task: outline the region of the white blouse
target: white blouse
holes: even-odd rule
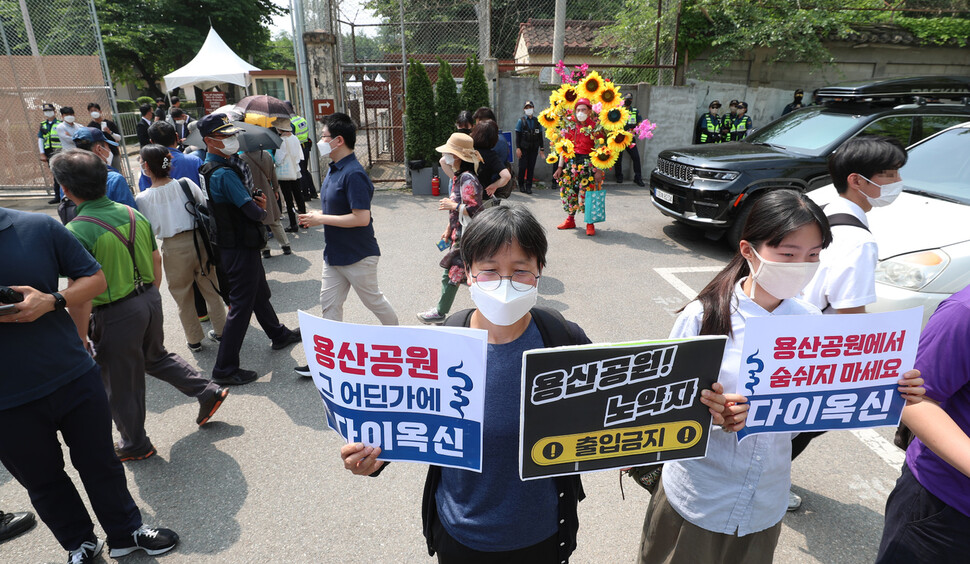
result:
[[[139,210],[150,222],[155,236],[160,239],[165,239],[185,231],[192,231],[195,227],[195,221],[186,206],[188,202],[178,180],[172,180],[163,186],[147,189],[138,194],[135,198]],[[191,192],[198,203],[206,203],[206,198],[199,186],[189,179],[182,179],[187,183]]]

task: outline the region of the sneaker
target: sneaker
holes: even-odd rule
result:
[[[197,342],[199,343],[187,343],[188,347],[191,352],[198,352],[203,350],[203,347],[201,342]]]
[[[207,336],[209,339],[217,343],[221,343],[221,335],[217,335],[214,329],[208,331]]]
[[[791,491],[789,491],[787,511],[794,511],[800,508],[802,503],[802,499],[798,495]]]
[[[220,386],[231,385],[244,385],[256,380],[259,376],[255,371],[239,369],[237,371],[226,377],[213,377],[212,381]]]
[[[290,246],[281,246],[281,248],[283,255],[291,255],[292,251]]]
[[[132,533],[131,539],[120,544],[110,546],[109,557],[116,558],[127,555],[139,550],[144,550],[148,555],[155,556],[163,554],[171,550],[177,545],[179,538],[175,532],[162,528],[151,528],[143,525]]]
[[[571,229],[577,227],[573,216],[568,216],[566,220],[557,227],[557,229],[563,230],[567,229]]]
[[[587,236],[591,236],[595,235],[595,228],[594,224],[590,223],[589,222],[586,226],[586,234]]]
[[[272,350],[281,350],[293,344],[302,342],[301,330],[298,328],[294,330],[291,330],[289,335],[280,341],[272,343]]]
[[[0,510],[0,541],[2,541],[13,538],[23,533],[32,528],[36,521],[34,514],[31,512],[26,512],[6,513]]]
[[[150,441],[145,448],[139,449],[127,449],[121,448],[119,444],[115,443],[115,453],[121,462],[144,460],[156,454],[156,451]]]
[[[312,377],[310,369],[308,365],[304,365],[300,366],[294,367],[294,371],[299,375],[303,377]]]
[[[208,422],[225,400],[230,390],[226,387],[220,387],[216,392],[212,394],[208,400],[204,401],[200,401],[200,407],[198,416],[196,421],[199,426],[201,426]]]
[[[633,182],[638,186],[641,187],[645,187],[645,184],[642,179],[637,179]]]
[[[437,310],[437,308],[433,308],[425,312],[417,314],[417,318],[424,324],[438,324],[443,323],[446,318],[446,315],[440,314]]]
[[[81,544],[79,548],[68,552],[68,564],[84,564],[93,563],[95,558],[101,553],[104,545],[104,541],[92,536],[92,540],[87,541]]]
[[[198,318],[200,322],[209,322],[210,320],[210,318],[208,314],[201,316],[198,317]]]
[[[265,258],[269,258],[273,255],[271,255],[271,251],[268,249],[264,249],[262,252],[262,257]]]

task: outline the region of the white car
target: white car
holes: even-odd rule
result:
[[[894,311],[923,305],[924,324],[942,300],[970,284],[970,121],[942,131],[909,147],[907,164],[899,171],[906,188],[892,205],[874,209],[867,213],[871,231],[879,244],[879,261],[876,271],[877,302],[866,307],[868,312]],[[821,205],[838,196],[834,186],[829,185],[811,192],[810,197]]]

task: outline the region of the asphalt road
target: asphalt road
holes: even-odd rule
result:
[[[126,463],[129,486],[147,523],[172,528],[182,536],[178,549],[157,559],[164,563],[348,562],[430,563],[421,534],[420,507],[425,466],[397,463],[378,479],[355,477],[344,470],[337,454],[342,439],[326,427],[321,400],[309,379],[300,378],[290,370],[301,360],[302,348],[274,352],[254,321],[242,353],[243,365],[262,375],[255,383],[234,389],[211,423],[200,429],[194,424],[198,404],[165,383],[149,378],[147,430],[159,453],[149,460]],[[609,186],[606,223],[599,224],[595,238],[579,229],[561,233],[554,228],[564,218],[556,192],[538,189],[533,196],[515,194],[512,200],[526,203],[547,227],[550,244],[548,264],[541,281],[539,304],[559,309],[598,342],[667,337],[675,312],[731,257],[726,247],[661,216],[650,204],[646,188]],[[885,500],[899,474],[902,453],[887,444],[890,428],[868,433],[832,432],[815,441],[793,466],[793,484],[804,500],[803,508],[786,516],[775,560],[781,563],[864,563],[873,561],[881,533]],[[416,323],[414,315],[436,303],[440,286],[439,251],[434,246],[447,221],[434,199],[393,191],[376,194],[373,212],[381,253],[380,285],[404,323]],[[649,494],[625,479],[626,500],[622,499],[616,470],[584,476],[587,498],[580,506],[579,546],[572,563],[634,562]],[[317,313],[323,232],[310,230],[292,240],[294,256],[281,256],[276,242],[269,242],[275,256],[264,261],[277,312],[287,325],[296,326],[298,308]],[[42,523],[29,533],[0,545],[0,563],[64,562],[65,553]],[[170,295],[164,290],[166,346],[207,372],[213,364],[217,347],[208,342],[201,353],[188,352]],[[30,507],[25,490],[0,466],[0,508],[10,512]],[[345,321],[372,325],[376,320],[351,292],[345,308]],[[454,309],[472,306],[468,292],[461,290]],[[154,558],[139,555],[124,558],[128,563],[153,562]]]

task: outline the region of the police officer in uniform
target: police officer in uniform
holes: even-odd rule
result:
[[[703,114],[697,123],[695,134],[695,143],[705,144],[712,143],[718,143],[722,141],[721,135],[722,119],[718,116],[721,105],[717,99],[710,103],[708,113]]]
[[[742,101],[737,104],[737,113],[732,121],[730,129],[730,141],[738,141],[744,138],[753,127],[752,119],[746,115],[748,105]]]
[[[45,121],[41,122],[38,134],[38,146],[40,154],[40,158],[42,162],[49,163],[50,157],[62,147],[59,137],[55,129],[61,122],[57,120],[55,107],[49,103],[44,103],[42,109],[45,117]],[[58,204],[60,201],[60,188],[55,178],[54,183],[54,192],[53,197],[47,204]]]
[[[518,167],[517,180],[520,191],[531,195],[536,163],[538,155],[542,153],[543,138],[538,121],[534,114],[534,105],[532,101],[527,101],[524,105],[524,115],[520,117],[516,125],[516,157],[518,161]]]
[[[290,101],[285,101],[293,116],[290,120],[293,128],[293,134],[299,140],[303,154],[303,158],[300,162],[300,168],[301,172],[300,185],[304,201],[308,201],[317,197],[316,190],[308,168],[309,159],[312,143],[309,137],[309,124],[305,118],[296,114]]]
[[[624,152],[630,156],[634,172],[634,183],[642,188],[645,185],[642,179],[642,173],[639,152],[639,148],[635,146],[635,142],[627,146]],[[632,106],[632,95],[627,93],[624,97],[624,106],[629,110],[629,117],[624,127],[625,130],[631,131],[640,123],[638,109]],[[618,184],[623,183],[622,160],[622,155],[617,160],[614,169],[615,179]]]
[[[798,89],[794,91],[794,98],[792,102],[785,106],[782,112],[782,116],[795,110],[803,107],[802,99],[803,99],[803,89]]]

